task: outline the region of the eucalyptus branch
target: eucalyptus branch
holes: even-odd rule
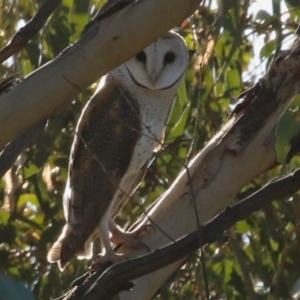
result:
[[[15,34],[9,44],[0,50],[0,64],[14,54],[21,50],[42,28],[46,22],[49,17],[61,3],[61,0],[46,0],[37,12],[35,16],[24,26]]]
[[[213,219],[204,225],[200,227],[200,230],[191,233],[166,246],[156,250],[148,254],[113,265],[103,272],[102,269],[87,277],[65,298],[65,300],[78,299],[90,300],[109,299],[121,291],[131,287],[130,281],[155,271],[164,267],[187,256],[190,253],[209,243],[219,240],[224,240],[223,233],[238,222],[248,217],[253,213],[276,199],[283,199],[300,190],[300,169],[296,170],[287,176],[273,180],[256,192],[232,207],[228,207],[221,213]]]

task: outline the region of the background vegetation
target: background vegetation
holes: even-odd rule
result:
[[[134,200],[146,208],[168,188],[180,170],[203,146],[229,117],[228,112],[241,92],[255,83],[262,75],[277,50],[285,48],[292,39],[300,19],[300,6],[297,0],[250,1],[224,0],[216,1],[204,1],[193,16],[176,29],[185,39],[190,53],[190,64],[185,83],[181,88],[167,127],[166,140],[168,151],[158,152],[139,189],[134,196]],[[62,274],[56,265],[50,265],[46,259],[47,251],[60,232],[64,222],[62,207],[62,197],[67,176],[69,154],[75,126],[82,108],[96,87],[96,83],[76,97],[73,101],[50,119],[43,135],[36,143],[21,154],[16,162],[0,181],[0,267],[1,273],[26,284],[38,299],[52,299],[65,293],[73,280],[87,270],[89,262],[74,259]],[[250,218],[239,223],[229,233],[229,243],[220,245],[216,243],[205,248],[206,266],[212,299],[291,299],[300,289],[300,195],[296,194],[284,201],[279,201],[265,207]],[[39,33],[22,51],[14,55],[0,66],[0,78],[16,73],[20,79],[55,57],[65,48],[79,38],[85,26],[106,0],[64,0]],[[281,165],[258,178],[241,190],[241,197],[260,187],[271,179],[299,166],[300,158],[296,156],[285,165],[286,152],[290,149],[286,139],[299,130],[299,114],[297,110],[299,99],[296,99],[290,110],[286,112],[278,129],[278,149]],[[169,283],[164,286],[156,299],[204,299],[203,277],[200,262],[194,258],[189,260]],[[43,2],[39,0],[3,0],[0,6],[0,49],[8,44],[15,32],[31,19]],[[132,224],[142,212],[141,208],[130,201],[117,217],[117,222],[125,228]],[[2,287],[7,278],[0,276],[0,300]]]

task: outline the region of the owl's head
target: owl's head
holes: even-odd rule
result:
[[[124,64],[132,80],[138,85],[144,88],[152,90],[164,90],[172,87],[181,81],[187,68],[188,61],[188,57],[186,45],[183,39],[177,34],[173,32],[169,32],[157,40]]]

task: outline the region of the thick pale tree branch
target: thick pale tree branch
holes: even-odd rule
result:
[[[200,0],[154,0],[150,1],[137,1],[112,15],[106,18],[102,19],[83,35],[81,39],[61,55],[49,63],[43,66],[31,74],[9,92],[0,98],[0,145],[0,149],[4,147],[6,143],[13,139],[21,132],[39,120],[49,117],[83,88],[95,81],[108,72],[127,60],[167,31],[180,23],[193,13],[199,4]],[[152,22],[158,18],[159,22]]]
[[[145,275],[164,267],[183,258],[188,254],[190,254],[202,246],[220,239],[225,231],[238,222],[248,217],[254,212],[260,209],[274,200],[286,197],[300,190],[300,169],[296,169],[292,174],[272,181],[253,194],[247,197],[232,207],[228,207],[216,217],[204,225],[197,231],[193,232],[171,244],[160,249],[155,250],[149,254],[119,263],[114,265],[104,272],[102,270],[97,272],[91,276],[72,293],[65,298],[69,300],[74,299],[94,300],[109,299],[126,287],[130,287],[129,281]]]

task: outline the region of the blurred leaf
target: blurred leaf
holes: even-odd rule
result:
[[[276,50],[277,46],[277,42],[274,40],[270,40],[272,41],[267,42],[262,48],[260,52],[260,56],[261,60],[263,58],[269,58],[274,51]]]
[[[169,133],[167,134],[167,138],[166,142],[182,135],[184,130],[185,129],[190,110],[190,103],[188,102],[188,98],[186,92],[185,83],[183,82],[180,86],[180,87],[178,91],[178,96],[177,100],[174,105],[172,114],[169,122],[172,126]]]
[[[290,149],[290,142],[292,138],[295,134],[299,132],[300,128],[300,121],[299,123],[300,117],[299,109],[300,101],[300,96],[296,96],[289,108],[283,115],[280,120],[276,130],[277,142],[276,147],[278,163],[279,162],[284,165],[286,162],[287,155]]]
[[[24,176],[26,178],[28,178],[33,175],[37,173],[39,169],[38,169],[36,165],[32,164],[31,164],[27,167],[23,168]]]
[[[246,220],[239,222],[235,227],[236,231],[240,233],[246,233],[251,231],[251,227],[247,222]]]
[[[286,3],[291,6],[297,8],[299,8],[299,1],[297,0],[285,0]]]
[[[262,9],[260,10],[255,14],[254,19],[255,21],[260,20],[264,21],[271,17],[271,16],[266,10]]]
[[[18,201],[18,205],[25,205],[30,203],[31,205],[38,206],[39,203],[38,203],[36,195],[32,193],[32,194],[25,193],[20,196]]]
[[[238,89],[239,88],[241,84],[239,71],[235,68],[231,68],[227,73],[227,81],[228,89],[232,89],[232,90],[236,88]]]
[[[5,225],[7,225],[8,222],[10,217],[10,213],[6,211],[2,210],[4,211],[0,211],[0,224]]]

